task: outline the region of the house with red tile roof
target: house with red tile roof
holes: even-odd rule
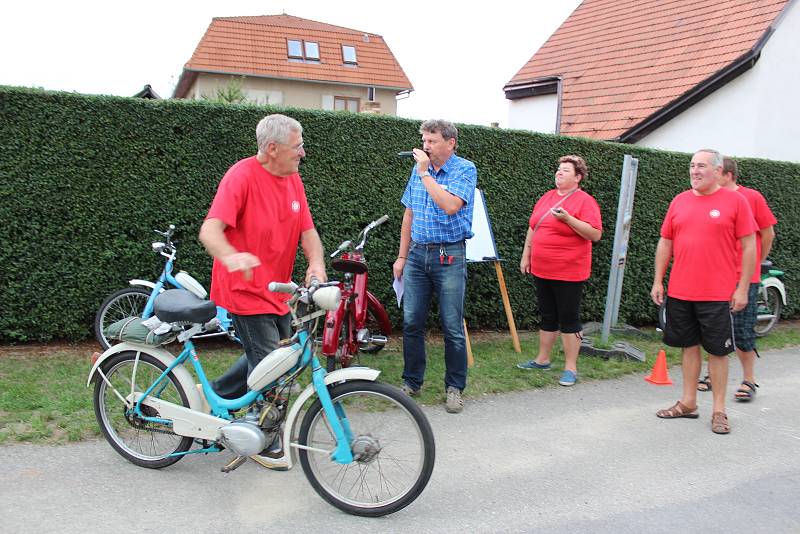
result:
[[[268,104],[327,110],[367,111],[391,115],[396,115],[396,97],[413,92],[412,85],[382,36],[283,14],[267,16],[217,17],[213,19],[190,59],[186,64],[174,91],[173,98],[198,99],[214,97],[217,90],[237,82],[249,101]]]
[[[800,85],[800,62],[796,59],[800,41],[800,7],[797,0],[584,0],[558,29],[503,88],[509,103],[508,127],[628,143],[657,148],[690,152],[703,147],[713,147],[729,155],[800,161],[800,108],[797,96]]]

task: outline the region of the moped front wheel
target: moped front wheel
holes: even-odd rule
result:
[[[108,349],[112,343],[104,334],[105,328],[118,321],[130,317],[141,317],[151,293],[149,290],[138,287],[131,287],[116,291],[109,296],[105,300],[101,305],[95,317],[94,329],[96,338],[104,350]]]
[[[757,307],[757,320],[754,329],[757,336],[762,337],[766,335],[772,330],[779,320],[782,309],[782,303],[781,296],[777,288],[773,287],[769,287],[760,289]]]
[[[337,442],[318,399],[304,415],[299,434],[299,444],[304,447],[299,449],[299,458],[306,477],[319,495],[335,507],[354,515],[376,517],[393,513],[407,506],[419,496],[429,481],[435,461],[435,447],[433,433],[424,413],[416,403],[396,387],[384,383],[352,380],[328,389],[336,410],[349,425],[352,435],[350,445],[355,460],[349,464],[337,463],[330,458]]]
[[[163,468],[176,462],[183,456],[173,454],[187,451],[192,446],[192,438],[175,435],[169,425],[150,422],[138,417],[124,401],[133,392],[143,392],[167,369],[160,361],[149,355],[141,353],[137,361],[136,352],[126,351],[111,357],[100,369],[107,379],[97,376],[93,396],[95,414],[102,433],[111,446],[122,456],[136,465],[149,468]],[[189,408],[187,395],[172,372],[152,392],[153,396]],[[148,406],[142,406],[143,415],[150,417],[159,417],[157,411]]]

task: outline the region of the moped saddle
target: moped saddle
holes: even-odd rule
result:
[[[188,323],[205,323],[216,316],[216,304],[210,300],[202,300],[187,290],[179,289],[170,289],[158,295],[154,303],[154,313],[161,321],[169,323],[183,322]]]
[[[361,261],[339,258],[335,258],[331,264],[334,270],[341,272],[359,274],[365,273],[368,269],[366,263]]]

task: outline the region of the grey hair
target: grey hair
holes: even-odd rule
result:
[[[287,144],[290,133],[294,132],[302,134],[302,125],[296,120],[290,117],[280,114],[273,114],[265,117],[259,122],[256,128],[256,135],[259,154],[266,150],[267,145],[272,142]]]
[[[715,167],[723,167],[723,155],[719,151],[712,149],[700,149],[695,153],[704,152],[712,155],[712,159],[711,164]]]
[[[457,147],[458,130],[452,122],[440,119],[432,119],[424,121],[421,125],[419,132],[421,134],[426,133],[440,133],[444,140],[454,139]]]

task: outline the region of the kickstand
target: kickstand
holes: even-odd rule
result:
[[[247,456],[238,456],[220,469],[224,473],[228,473],[238,468],[247,460]]]

